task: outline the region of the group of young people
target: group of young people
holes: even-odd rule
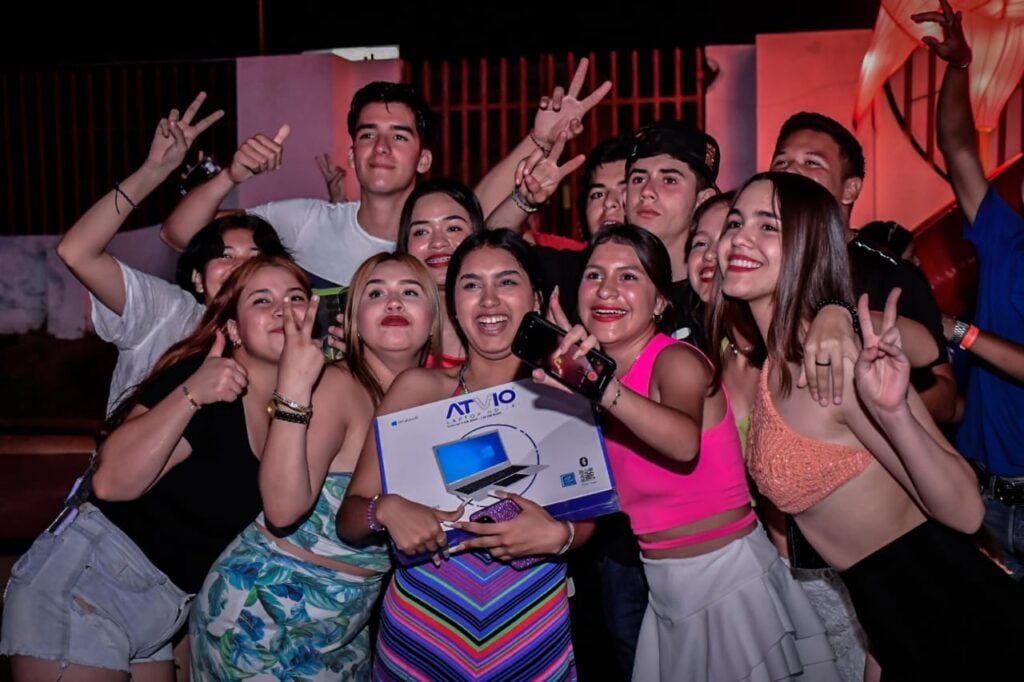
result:
[[[974,470],[937,427],[953,397],[941,321],[921,274],[897,254],[855,240],[848,220],[865,172],[860,144],[839,123],[819,114],[797,113],[782,127],[770,170],[723,194],[716,185],[721,150],[712,136],[675,122],[657,122],[560,165],[559,156],[608,86],[581,98],[585,62],[568,89],[543,100],[530,133],[474,190],[451,178],[416,182],[430,167],[430,111],[409,85],[373,82],[356,93],[347,119],[361,200],[342,204],[299,198],[219,216],[216,210],[235,184],[280,167],[287,129],[245,140],[226,169],[188,194],[163,224],[161,236],[181,252],[175,285],[119,263],[105,248],[130,211],[181,164],[195,139],[223,113],[198,118],[204,96],[159,122],[147,160],[70,227],[57,252],[91,293],[96,331],[120,352],[88,499],[70,504],[14,567],[5,598],[0,652],[9,656],[15,680],[317,679],[490,680],[576,679],[591,652],[574,648],[573,623],[583,602],[603,608],[623,674],[637,680],[987,679],[1001,673],[1022,633],[1020,587],[974,541],[987,511]],[[616,361],[616,375],[595,401],[623,514],[580,522],[561,522],[528,498],[511,495],[522,511],[512,521],[461,522],[462,509],[437,510],[383,490],[372,420],[380,415],[517,380],[555,381],[523,364],[511,349],[520,321],[535,311],[567,331],[558,353],[579,355],[597,347]],[[531,245],[520,227],[566,176],[582,167],[587,242],[581,251]],[[330,330],[344,359],[330,363],[312,333],[320,286],[348,285],[345,313]],[[958,17],[946,6],[921,20],[939,21],[948,35],[932,49],[952,63],[945,79],[964,78]],[[595,546],[603,592],[569,594],[574,549]],[[827,568],[788,564],[808,542]],[[408,567],[389,553],[431,554],[434,560]],[[446,528],[467,530],[472,538],[448,547]],[[527,556],[545,559],[520,569],[509,561]]]

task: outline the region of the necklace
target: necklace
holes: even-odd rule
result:
[[[465,394],[469,393],[469,391],[465,381],[465,375],[467,366],[466,364],[462,364],[459,369],[458,376],[458,380],[459,394]]]

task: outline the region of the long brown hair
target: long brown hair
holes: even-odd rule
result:
[[[767,181],[773,185],[773,204],[777,205],[781,228],[781,265],[773,298],[774,312],[765,343],[768,357],[778,366],[780,374],[780,392],[787,396],[792,387],[792,377],[787,364],[803,361],[803,325],[814,319],[816,302],[827,299],[837,299],[853,303],[853,292],[847,251],[845,225],[840,207],[834,197],[822,186],[810,179],[791,173],[768,172],[755,175],[737,192],[737,197],[754,182]],[[716,279],[716,298],[711,318],[713,346],[719,348],[727,337],[729,322],[743,316],[730,310],[734,307],[749,308],[747,303],[720,294],[722,276],[720,267]]]
[[[263,268],[274,267],[286,270],[293,275],[308,296],[310,292],[309,280],[303,271],[290,258],[279,256],[264,256],[260,255],[247,260],[236,268],[223,283],[220,289],[207,308],[196,329],[190,334],[170,347],[158,361],[145,379],[138,384],[118,405],[108,418],[101,430],[100,440],[104,440],[109,433],[122,423],[133,408],[137,405],[142,394],[168,369],[182,362],[209,353],[218,330],[227,335],[225,328],[228,320],[236,319],[239,299],[244,288],[256,273]],[[233,350],[231,343],[226,342],[223,357],[230,357]]]
[[[424,264],[417,258],[406,253],[378,253],[362,263],[353,276],[349,288],[346,302],[345,323],[346,362],[352,374],[368,390],[375,405],[379,405],[384,396],[384,389],[366,363],[366,346],[359,329],[358,313],[364,291],[375,268],[382,263],[393,262],[404,265],[412,272],[414,278],[421,286],[432,308],[433,320],[431,334],[421,353],[418,363],[422,367],[428,355],[433,355],[433,367],[441,367],[441,341],[442,327],[440,295],[436,283]]]

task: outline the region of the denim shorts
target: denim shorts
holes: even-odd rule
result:
[[[72,523],[54,533],[44,532],[13,567],[6,591],[0,643],[0,655],[20,655],[61,662],[63,666],[75,664],[129,672],[132,663],[173,660],[171,639],[186,619],[192,596],[183,592],[155,567],[128,537],[93,506],[85,503]]]

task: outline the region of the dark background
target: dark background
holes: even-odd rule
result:
[[[782,0],[775,2],[626,0],[619,2],[577,0],[570,2],[527,0],[496,1],[402,2],[382,0],[216,0],[176,2],[99,0],[79,3],[23,2],[6,5],[0,29],[0,59],[9,64],[42,64],[220,58],[260,54],[258,8],[263,7],[265,54],[283,54],[337,47],[399,44],[405,56],[463,56],[517,54],[530,50],[589,49],[752,43],[756,34],[806,30],[873,27],[880,0]]]

